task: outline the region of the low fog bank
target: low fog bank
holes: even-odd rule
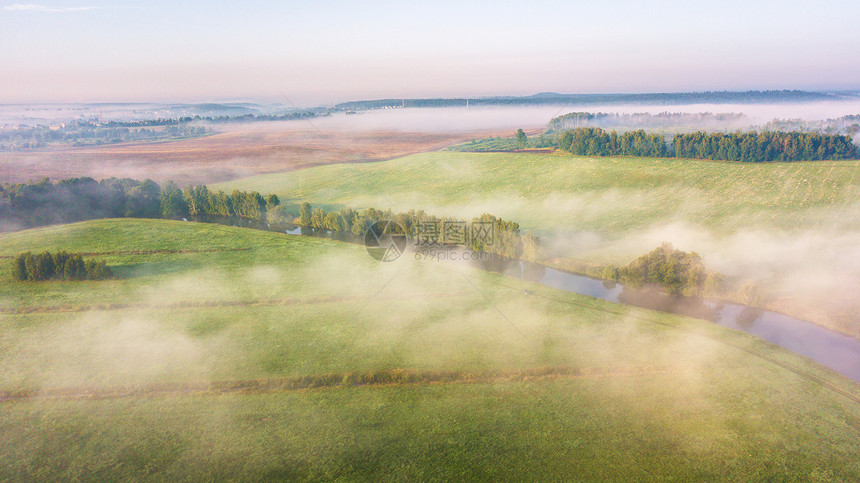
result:
[[[206,267],[150,280],[145,274],[128,298],[150,307],[109,311],[86,311],[22,316],[35,320],[2,328],[0,362],[6,367],[0,380],[0,392],[26,389],[134,387],[164,383],[208,383],[221,381],[352,372],[380,369],[445,370],[475,372],[553,366],[563,367],[648,370],[675,367],[679,378],[692,385],[720,356],[718,343],[682,333],[655,332],[636,318],[625,315],[631,309],[620,307],[611,314],[589,309],[548,310],[544,299],[524,295],[511,281],[490,282],[482,272],[454,262],[416,261],[406,256],[392,263],[375,263],[361,250],[321,250],[299,265],[286,266],[258,259],[246,267],[228,270]],[[216,305],[238,300],[255,301],[251,306],[233,309]],[[178,303],[191,304],[185,308],[163,308]],[[307,302],[281,302],[285,298]]]
[[[784,230],[751,226],[719,233],[690,221],[659,222],[645,228],[632,230],[618,237],[607,238],[593,231],[546,234],[544,238],[548,258],[564,257],[585,262],[623,265],[667,241],[680,250],[699,252],[708,268],[724,274],[730,289],[737,290],[745,284],[752,283],[764,306],[840,330],[860,337],[860,301],[856,296],[860,291],[860,230],[846,231],[834,228]]]
[[[860,114],[860,100],[780,104],[706,104],[660,105],[641,104],[625,105],[612,104],[604,105],[579,105],[575,104],[508,107],[490,107],[399,108],[358,111],[354,114],[336,113],[331,116],[304,120],[286,121],[289,123],[311,125],[323,130],[360,131],[386,130],[426,132],[463,132],[489,130],[512,130],[545,127],[552,118],[572,112],[600,112],[630,114],[639,113],[657,114],[666,112],[673,113],[742,113],[746,118],[742,121],[735,121],[719,127],[723,129],[744,129],[765,124],[775,119],[802,119],[808,121],[830,119],[852,114]]]
[[[256,129],[270,130],[270,126],[302,126],[312,129],[343,131],[369,131],[382,130],[455,133],[460,132],[543,127],[554,117],[572,112],[641,113],[742,113],[755,125],[761,125],[775,119],[822,120],[852,114],[860,114],[860,99],[847,99],[842,101],[822,101],[794,103],[728,104],[579,104],[575,103],[546,105],[401,108],[362,110],[349,112],[334,111],[332,115],[284,121],[257,122],[246,124],[238,130]],[[168,105],[142,104],[93,106],[68,104],[64,105],[0,105],[0,125],[39,124],[94,118],[122,120],[167,119],[190,115],[240,115],[253,112],[265,114],[284,109],[283,105],[231,104]],[[220,123],[209,126],[216,131],[229,133],[242,123]],[[747,127],[730,125],[739,128]]]
[[[415,193],[403,193],[355,199],[356,206],[377,206],[420,207],[429,213],[469,220],[486,212],[519,222],[522,230],[532,231],[540,236],[546,260],[568,259],[578,263],[621,266],[667,242],[682,250],[699,252],[709,269],[723,273],[735,289],[747,283],[753,283],[767,307],[820,323],[860,336],[860,303],[855,296],[860,290],[860,201],[828,207],[799,208],[789,213],[744,209],[715,215],[713,205],[694,190],[650,191],[612,189],[574,194],[555,192],[547,196],[528,199],[516,191],[487,198],[477,195],[467,203],[452,205],[428,201],[427,196]],[[678,207],[668,215],[659,208],[668,205]],[[468,176],[468,170],[459,169],[457,175]]]

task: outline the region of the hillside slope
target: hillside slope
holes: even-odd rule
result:
[[[615,305],[452,264],[402,260],[378,265],[357,245],[231,227],[171,221],[122,219],[93,221],[0,235],[0,363],[0,434],[0,479],[193,479],[218,478],[473,479],[664,478],[687,479],[756,479],[779,478],[852,480],[860,478],[860,387],[805,359],[751,337],[697,320]],[[112,281],[16,283],[8,276],[9,257],[19,252],[62,249],[85,252],[108,261],[119,277]]]

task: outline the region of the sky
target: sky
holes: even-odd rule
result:
[[[357,99],[442,96],[525,95],[541,92],[584,93],[769,89],[860,90],[860,4],[857,0],[789,1],[538,1],[254,1],[116,1],[94,0],[0,2],[0,103],[42,102],[263,100],[284,101],[306,106]]]

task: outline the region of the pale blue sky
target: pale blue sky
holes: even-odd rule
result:
[[[280,98],[281,93],[300,104],[317,104],[356,98],[528,94],[544,91],[573,93],[788,88],[821,89],[860,89],[860,1],[673,1],[531,2],[277,1],[238,2],[184,1],[23,0],[19,2],[0,1],[0,102],[43,101],[198,100],[233,98]]]

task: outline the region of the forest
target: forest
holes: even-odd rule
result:
[[[629,132],[619,135],[615,131],[609,132],[599,128],[585,127],[564,132],[559,138],[558,147],[573,154],[591,156],[610,156],[625,155],[649,157],[670,157],[751,162],[857,159],[858,154],[857,147],[848,136],[797,132],[756,132],[708,133],[700,131],[693,133],[675,135],[671,145],[667,144],[662,134],[649,134],[642,130]]]

